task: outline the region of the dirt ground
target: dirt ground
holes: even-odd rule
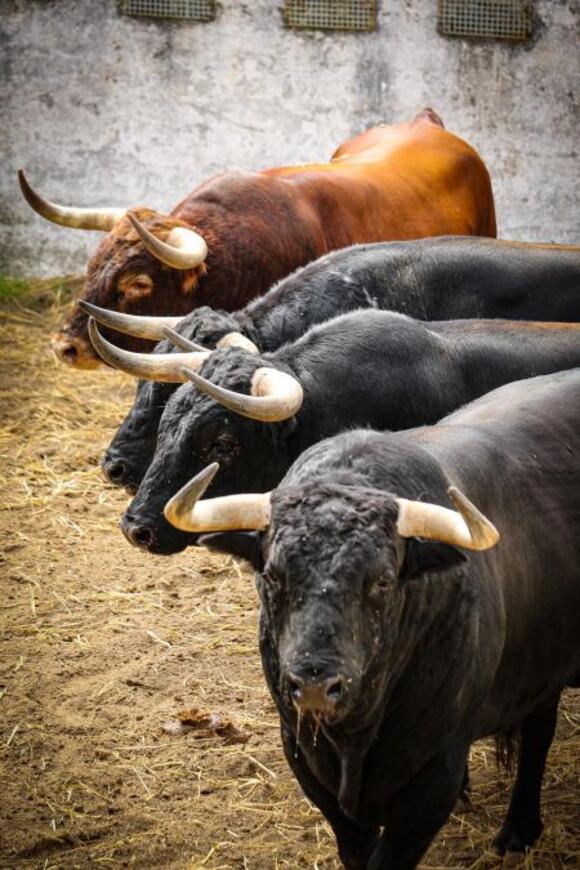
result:
[[[45,295],[38,302],[4,303],[1,324],[1,480],[2,494],[0,689],[0,866],[4,868],[77,868],[110,867],[274,870],[278,868],[339,868],[332,833],[316,809],[306,801],[286,767],[279,744],[277,717],[262,678],[256,642],[257,600],[251,575],[234,561],[199,550],[169,558],[148,556],[130,547],[116,527],[127,497],[103,482],[98,461],[134,395],[132,380],[111,372],[72,372],[55,363],[46,339],[58,312]],[[545,833],[526,866],[547,868],[580,867],[580,693],[568,694],[561,708],[557,740],[552,750],[544,786]],[[496,768],[492,746],[479,743],[472,751],[473,810],[451,818],[422,864],[424,870],[499,867],[489,844],[507,806],[510,778]],[[180,714],[192,727],[176,728]]]

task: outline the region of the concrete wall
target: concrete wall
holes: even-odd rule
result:
[[[115,0],[2,0],[0,22],[0,61],[3,85],[1,113],[4,142],[0,185],[0,270],[14,274],[45,275],[81,270],[96,241],[94,234],[51,226],[33,214],[16,191],[14,172],[23,165],[35,185],[50,198],[77,205],[146,205],[167,210],[203,178],[225,168],[253,168],[325,157],[346,137],[376,122],[405,120],[425,105],[434,106],[450,129],[475,144],[486,161],[494,181],[500,234],[506,238],[580,241],[578,213],[579,82],[579,0],[535,0],[536,32],[530,45],[444,39],[436,33],[436,0],[379,0],[379,27],[370,35],[285,30],[281,20],[281,0],[221,0],[217,20],[209,24],[179,23],[118,16]]]

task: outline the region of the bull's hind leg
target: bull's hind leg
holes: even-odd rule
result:
[[[555,732],[559,699],[559,694],[547,703],[534,711],[524,720],[521,730],[521,740],[516,779],[513,789],[509,808],[503,826],[494,840],[494,845],[499,853],[503,855],[507,852],[524,852],[533,845],[543,830],[540,812],[541,787],[547,755]]]

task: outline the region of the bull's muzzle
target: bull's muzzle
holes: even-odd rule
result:
[[[156,537],[154,529],[148,524],[136,521],[131,515],[126,514],[120,521],[120,527],[127,540],[134,546],[149,552],[155,552]]]
[[[136,478],[137,476],[134,471],[127,462],[120,458],[106,454],[101,463],[101,467],[103,475],[108,482],[115,486],[124,488],[128,494],[135,495],[138,489],[139,482]]]
[[[128,509],[120,520],[120,528],[128,542],[138,548],[153,554],[169,556],[180,552],[190,545],[195,545],[197,536],[187,535],[175,529],[165,522],[162,515],[158,516],[144,515],[142,511]]]
[[[285,677],[286,688],[294,706],[303,714],[310,714],[327,718],[333,718],[336,714],[338,706],[345,698],[347,691],[346,680],[341,674],[326,675],[321,677],[301,676],[293,672],[288,672]]]
[[[98,359],[89,343],[82,338],[77,336],[73,336],[65,332],[61,332],[53,335],[50,342],[51,348],[60,361],[72,367],[80,369],[95,369],[102,366],[102,362]]]

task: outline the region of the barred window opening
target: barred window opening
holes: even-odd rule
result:
[[[511,40],[528,40],[531,34],[532,20],[531,0],[438,0],[438,29],[441,34],[450,36],[481,37]]]
[[[216,0],[119,0],[119,12],[126,15],[150,17],[179,19],[205,22],[214,20],[216,15]]]
[[[286,26],[291,28],[304,29],[323,29],[353,31],[367,31],[376,29],[376,0],[285,0],[283,13]]]

